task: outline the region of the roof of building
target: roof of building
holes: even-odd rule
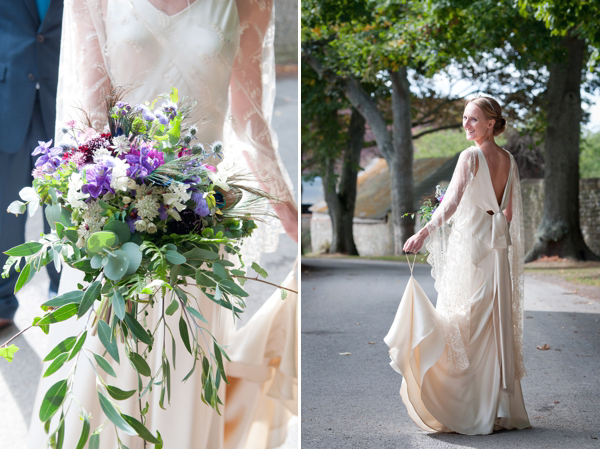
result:
[[[391,186],[388,165],[384,158],[375,158],[369,164],[358,176],[357,183],[357,195],[355,207],[355,218],[384,219],[391,209]],[[450,180],[457,162],[459,153],[452,158],[432,158],[414,159],[413,172],[415,188],[414,196],[415,200],[415,210],[417,210],[423,196],[432,195],[435,191],[435,186],[441,182]],[[313,213],[327,213],[327,203],[322,199],[310,208]]]

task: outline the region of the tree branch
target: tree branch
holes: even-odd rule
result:
[[[267,281],[252,277],[241,276],[237,275],[232,275],[232,277],[244,279],[248,280],[252,280],[270,285],[279,288],[277,289],[282,289],[293,293],[298,294],[298,291],[285,287],[281,286],[277,284],[273,283]]]
[[[447,125],[429,129],[416,134],[412,136],[413,140],[417,139],[427,134],[447,129],[455,129],[460,128],[462,127],[462,123],[459,124]]]

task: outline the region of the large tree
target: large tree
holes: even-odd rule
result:
[[[301,111],[301,141],[303,177],[307,179],[321,178],[332,226],[332,239],[329,252],[358,255],[353,236],[353,221],[356,196],[356,185],[361,151],[363,147],[365,128],[364,118],[353,107],[350,111],[350,106],[341,92],[334,86],[330,86],[313,71],[307,64],[303,62],[302,67],[301,96],[302,100]]]
[[[596,76],[585,76],[584,68],[597,62],[600,37],[598,24],[600,4],[573,0],[540,1],[520,0],[517,5],[514,1],[477,0],[468,2],[461,0],[432,0],[431,12],[438,23],[448,23],[447,27],[432,31],[432,44],[444,46],[449,40],[463,50],[455,55],[461,60],[463,73],[468,76],[473,65],[482,67],[491,84],[502,90],[505,103],[515,102],[523,111],[521,123],[544,134],[545,164],[545,195],[543,216],[533,250],[527,255],[526,260],[531,261],[543,255],[556,255],[578,259],[596,258],[584,242],[579,223],[579,151],[580,125],[583,117],[581,89],[592,89],[599,84]],[[488,68],[505,65],[505,70],[497,72]]]
[[[390,171],[392,210],[391,218],[394,240],[394,254],[401,254],[404,242],[414,233],[414,219],[403,214],[414,211],[413,184],[413,156],[412,133],[413,119],[408,68],[412,68],[418,73],[432,74],[441,66],[446,55],[432,52],[423,36],[428,26],[422,2],[395,2],[372,0],[302,0],[302,58],[328,83],[339,87],[353,107],[362,115],[372,131],[381,155],[386,159]],[[364,88],[365,81],[375,85],[379,88],[371,91]],[[391,113],[391,125],[387,119],[387,104]],[[390,98],[389,104],[381,98]]]

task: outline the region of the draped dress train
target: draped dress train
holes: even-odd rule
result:
[[[269,125],[274,93],[274,71],[264,59],[256,74],[256,64],[272,47],[272,27],[266,34],[252,33],[259,28],[253,11],[269,13],[268,2],[225,0],[213,1],[195,0],[179,13],[169,16],[145,0],[70,0],[65,6],[57,115],[58,130],[67,119],[74,119],[77,105],[88,112],[95,129],[101,129],[106,116],[99,106],[112,85],[130,87],[123,100],[135,105],[169,91],[173,85],[178,88],[180,99],[186,97],[197,103],[188,122],[198,125],[197,140],[206,146],[219,139],[225,143],[225,164],[230,163],[239,170],[254,173],[252,167],[260,167],[263,179],[268,179],[270,192],[283,201],[293,201],[287,176],[272,145]],[[159,429],[167,449],[257,449],[278,447],[285,441],[288,421],[297,411],[297,295],[290,293],[283,302],[278,291],[265,301],[257,313],[238,330],[227,312],[206,297],[198,288],[188,287],[188,291],[197,299],[200,310],[209,323],[206,327],[226,349],[232,361],[225,367],[232,385],[221,384],[219,395],[223,402],[220,415],[201,401],[202,383],[200,367],[185,383],[180,383],[192,366],[192,360],[180,340],[176,338],[176,368],[171,374],[171,399],[166,411],[159,407],[159,388],[143,398],[151,404],[146,426],[155,434]],[[73,395],[92,417],[91,431],[106,420],[98,401],[93,364],[81,359],[75,374]],[[53,375],[40,381],[31,422],[28,448],[43,448],[48,439],[37,416],[44,393],[52,384],[68,375],[72,365],[68,364]],[[117,375],[117,380],[100,373],[110,384],[125,390],[137,389],[138,377],[121,350],[120,365],[106,355]],[[52,325],[49,348],[85,328],[87,316],[75,321]],[[72,406],[67,416],[64,447],[76,448],[81,429],[78,407]],[[171,337],[161,331],[156,334],[155,347],[148,362],[154,373],[160,367],[163,342],[171,358]],[[83,273],[64,267],[59,294],[76,289]],[[118,445],[117,436],[111,424],[100,435],[100,449],[115,449]],[[132,399],[117,402],[123,412],[139,418],[139,404]],[[130,449],[145,448],[143,439],[119,433],[120,441]],[[101,354],[105,351],[99,339],[89,334],[82,352],[92,351]],[[157,304],[146,318],[150,328],[160,320],[160,308]],[[282,285],[296,291],[295,266]],[[166,320],[176,335],[178,317],[177,313]],[[265,251],[268,242],[254,242],[251,246]]]
[[[522,429],[530,426],[523,399],[520,382],[515,372],[515,352],[513,334],[513,291],[508,251],[511,244],[509,225],[503,211],[507,208],[512,189],[520,188],[513,157],[501,203],[497,201],[486,159],[481,149],[477,148],[470,153],[478,162],[478,170],[465,188],[470,194],[462,196],[462,201],[471,201],[466,222],[472,224],[467,231],[470,243],[470,263],[468,267],[470,278],[470,296],[467,307],[470,320],[465,348],[468,365],[458,369],[452,364],[443,323],[448,320],[446,312],[440,312],[439,298],[436,309],[411,274],[407,287],[390,330],[384,339],[390,350],[391,366],[403,376],[400,394],[410,416],[425,431],[452,432],[471,435],[487,434],[499,429]]]

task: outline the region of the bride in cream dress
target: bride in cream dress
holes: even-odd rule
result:
[[[391,328],[384,340],[390,348],[391,366],[403,376],[400,394],[410,416],[425,431],[452,432],[471,435],[491,433],[499,429],[521,429],[530,427],[519,381],[525,376],[523,360],[523,235],[522,208],[518,170],[512,155],[495,144],[493,137],[504,131],[506,122],[496,101],[488,97],[480,97],[467,103],[462,122],[468,138],[478,144],[463,151],[444,197],[427,225],[405,243],[405,252],[418,252],[427,237],[431,237],[428,247],[438,297],[435,309],[412,275]]]
[[[104,99],[112,86],[132,87],[123,100],[135,105],[178,87],[180,98],[188,97],[197,103],[188,122],[198,124],[198,141],[206,145],[218,140],[224,142],[224,165],[254,174],[260,187],[279,199],[274,210],[289,235],[297,241],[297,211],[288,176],[280,161],[270,123],[274,100],[275,78],[273,54],[273,0],[69,0],[65,1],[57,107],[57,134],[67,120],[79,118],[79,107],[88,113],[95,129],[101,129],[106,122]],[[183,384],[176,383],[192,368],[184,346],[178,343],[177,369],[173,374],[170,406],[165,411],[160,409],[156,389],[150,396],[150,408],[146,425],[155,434],[159,429],[167,449],[274,448],[285,442],[289,418],[297,413],[297,296],[290,293],[283,302],[278,292],[264,302],[259,311],[238,330],[227,313],[197,290],[203,315],[209,320],[211,333],[226,347],[232,362],[225,366],[231,385],[221,387],[220,396],[224,403],[220,415],[201,401],[201,369]],[[92,431],[106,420],[98,402],[92,365],[83,361],[77,367],[72,394],[92,417]],[[250,239],[244,250],[246,263],[277,245],[278,226],[264,226]],[[59,372],[40,382],[30,430],[29,449],[45,448],[47,437],[36,415],[45,391],[61,376]],[[122,444],[130,449],[145,447],[142,439],[119,433],[120,443],[111,425],[100,434],[100,448],[115,449]],[[65,447],[75,448],[81,429],[77,407],[72,407],[66,419]],[[125,390],[137,387],[137,374],[125,363],[112,363],[118,377],[117,386]],[[52,329],[50,346],[75,333],[86,323],[82,320]],[[65,266],[59,293],[76,289],[82,274]],[[138,401],[119,401],[122,411],[139,417]],[[86,347],[100,353],[102,346],[97,338],[87,338]],[[296,291],[295,266],[283,285]],[[154,354],[155,360],[147,360],[152,367],[160,367],[160,354]],[[151,311],[148,322],[157,322]],[[70,366],[61,370],[64,377]]]

